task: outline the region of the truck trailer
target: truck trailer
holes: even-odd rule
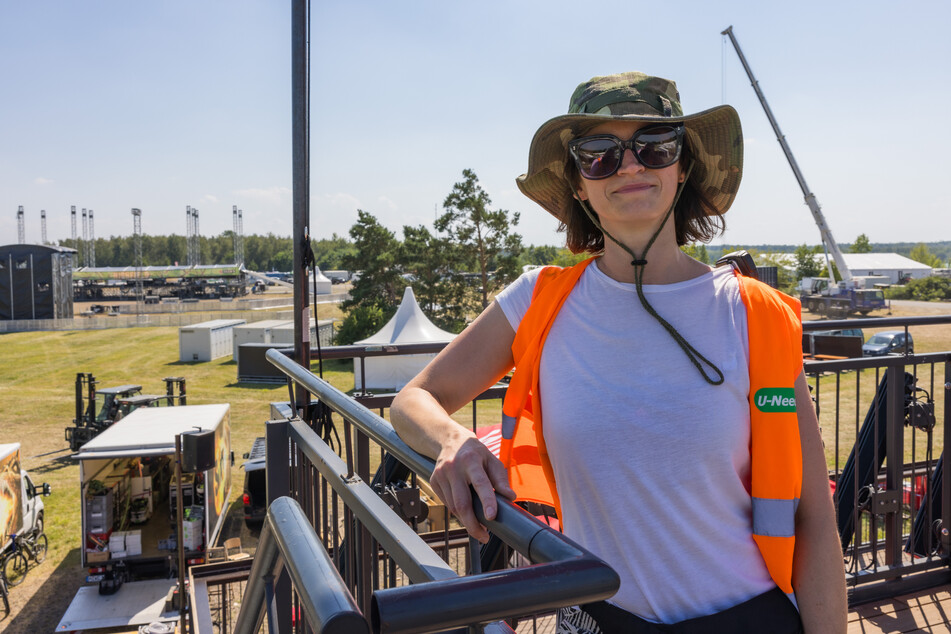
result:
[[[45,519],[43,497],[51,493],[50,484],[35,485],[27,471],[21,467],[20,443],[0,444],[0,531],[0,552],[5,552],[11,545],[11,535],[22,535],[32,532],[39,533],[43,532]]]
[[[864,278],[853,277],[848,285],[842,281],[831,285],[828,277],[804,277],[797,288],[803,308],[815,313],[835,317],[843,317],[856,313],[866,315],[875,310],[885,309],[887,306],[883,290],[870,284],[866,286]]]
[[[136,409],[82,446],[73,457],[79,462],[82,529],[79,539],[82,566],[87,569],[86,586],[81,586],[56,631],[94,631],[98,629],[141,625],[160,620],[176,620],[179,614],[170,600],[178,584],[178,487],[175,477],[176,437],[196,432],[213,441],[213,463],[208,469],[182,474],[182,541],[186,566],[205,563],[208,547],[214,545],[222,527],[231,490],[230,405],[223,404]]]

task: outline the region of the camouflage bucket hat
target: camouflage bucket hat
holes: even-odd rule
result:
[[[574,203],[574,189],[566,175],[566,166],[571,160],[567,147],[569,141],[583,135],[600,124],[612,120],[683,123],[685,130],[685,143],[696,161],[688,179],[699,191],[704,192],[716,210],[721,214],[727,212],[735,197],[742,177],[743,154],[742,131],[738,115],[731,106],[723,105],[690,115],[683,115],[679,94],[673,81],[636,72],[594,78],[578,86],[571,98],[568,114],[550,119],[537,130],[531,143],[528,172],[515,179],[522,192],[564,223],[571,214]]]

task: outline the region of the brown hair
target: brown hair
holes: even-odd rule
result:
[[[702,165],[694,159],[688,143],[684,141],[680,162],[683,167],[694,161],[693,171],[684,186],[674,211],[677,245],[682,246],[691,242],[707,242],[725,230],[725,221],[704,193],[697,189],[696,183],[700,181],[697,171],[703,169]],[[604,250],[604,235],[594,224],[581,207],[577,200],[573,200],[568,220],[560,224],[559,231],[566,231],[566,245],[572,253],[586,253],[597,254]],[[572,185],[572,190],[576,189],[580,178],[573,160],[569,156],[565,165],[565,177]]]

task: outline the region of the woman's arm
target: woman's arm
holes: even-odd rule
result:
[[[847,632],[847,599],[843,559],[835,521],[835,515],[824,452],[817,419],[804,373],[796,380],[796,396],[802,454],[803,479],[801,496],[796,516],[796,536],[792,581],[806,634],[822,632]]]
[[[430,482],[435,492],[473,537],[485,542],[489,535],[473,513],[469,486],[474,488],[489,519],[494,518],[496,513],[495,492],[514,499],[504,466],[469,430],[456,422],[449,416],[504,376],[513,366],[511,347],[515,333],[498,304],[494,302],[418,375],[396,396],[391,407],[391,422],[401,438],[416,450],[435,459],[436,466]]]

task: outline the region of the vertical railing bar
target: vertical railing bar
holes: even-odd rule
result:
[[[947,558],[947,554],[951,546],[951,541],[948,537],[951,526],[951,465],[943,465],[942,473],[941,528],[940,541],[945,553],[943,557]],[[944,367],[945,371],[944,375],[943,424],[943,439],[942,452],[945,457],[949,456],[948,449],[951,445],[951,425],[949,425],[949,411],[951,411],[951,356],[945,360]]]
[[[925,518],[927,523],[926,538],[927,559],[930,561],[933,557],[936,536],[931,528],[934,524],[933,510],[931,502],[933,492],[934,463],[934,435],[932,431],[928,438],[925,480],[925,485],[922,497],[921,504],[925,506],[924,510]],[[933,361],[930,365],[931,371],[931,376],[929,384],[929,390],[932,400],[936,405],[935,381],[936,365]],[[914,536],[914,519],[917,519],[917,513],[913,513],[912,533]],[[914,551],[911,555],[912,563],[914,560]]]
[[[358,598],[358,603],[365,614],[370,614],[370,599],[373,591],[371,573],[376,564],[375,558],[371,552],[370,533],[366,526],[360,521],[358,531],[360,564],[357,571],[360,576],[360,584]],[[355,464],[356,468],[356,475],[366,483],[370,483],[372,479],[370,473],[369,457],[370,453],[369,438],[360,428],[355,426],[356,454]]]
[[[886,490],[901,495],[903,465],[904,461],[903,447],[904,435],[903,431],[904,409],[904,366],[893,365],[887,370],[890,374],[888,383],[889,399],[886,426],[886,462],[887,466],[886,477]],[[886,554],[885,563],[890,566],[898,565],[901,561],[901,545],[902,523],[900,504],[899,509],[886,514],[886,537],[885,542]]]

